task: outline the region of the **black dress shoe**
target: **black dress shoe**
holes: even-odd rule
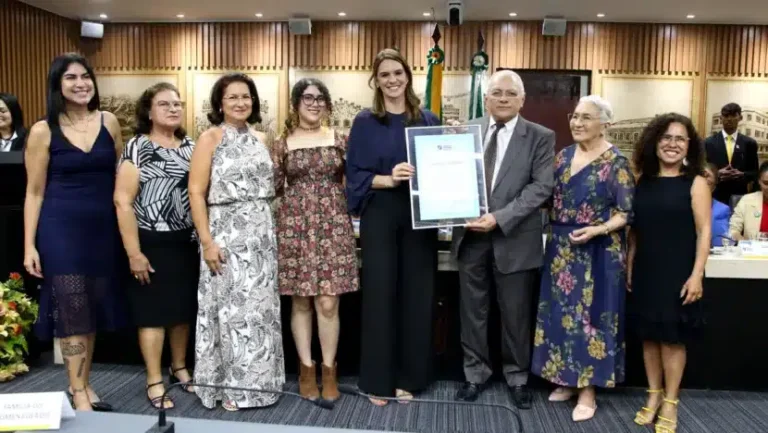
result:
[[[459,401],[463,401],[472,402],[477,400],[478,396],[482,393],[484,386],[483,384],[478,384],[470,382],[465,382],[460,390],[456,393],[455,399]]]
[[[523,410],[527,410],[531,409],[532,403],[532,396],[526,385],[519,385],[511,388],[512,396],[513,401],[515,406],[519,409]]]

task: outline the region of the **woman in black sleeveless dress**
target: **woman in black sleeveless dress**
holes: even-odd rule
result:
[[[647,404],[636,414],[635,423],[648,426],[658,418],[655,427],[656,433],[672,433],[676,432],[678,393],[686,361],[686,344],[694,335],[702,320],[701,300],[704,269],[709,251],[711,232],[711,195],[703,176],[703,157],[702,144],[690,119],[681,115],[672,113],[656,117],[643,131],[634,154],[635,167],[639,175],[631,221],[629,256],[629,280],[631,284],[627,318],[628,325],[643,342],[644,363],[649,384]]]

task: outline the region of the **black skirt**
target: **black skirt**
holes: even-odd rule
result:
[[[164,327],[187,323],[193,325],[197,315],[197,294],[200,264],[200,260],[198,244],[194,238],[192,229],[167,232],[148,231],[139,229],[139,238],[142,252],[147,258],[154,272],[149,274],[150,281],[149,285],[142,285],[133,277],[128,285],[127,290],[135,325],[141,328],[152,327]]]

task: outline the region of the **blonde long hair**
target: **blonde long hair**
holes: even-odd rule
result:
[[[413,89],[413,77],[411,69],[404,57],[396,50],[388,48],[379,52],[376,57],[373,64],[371,77],[369,79],[369,86],[375,89],[375,94],[373,104],[371,111],[375,116],[381,119],[386,116],[386,111],[383,92],[380,88],[374,85],[376,81],[379,68],[382,62],[386,60],[392,60],[400,63],[403,67],[407,76],[408,80],[405,93],[406,99],[406,111],[407,123],[411,124],[422,118],[420,107],[420,101]]]

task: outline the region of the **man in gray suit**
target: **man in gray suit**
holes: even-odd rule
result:
[[[461,228],[454,228],[452,252],[458,264],[460,283],[461,340],[464,354],[464,369],[466,382],[456,395],[457,400],[475,401],[492,373],[488,344],[488,318],[491,288],[495,286],[501,314],[503,372],[516,406],[521,409],[530,409],[532,398],[526,386],[530,364],[532,324],[531,305],[537,273],[542,263],[542,223],[539,209],[551,196],[554,184],[554,157],[555,135],[553,131],[524,119],[518,114],[525,101],[524,85],[518,74],[507,70],[493,73],[484,102],[489,115],[467,123],[482,125],[484,137],[484,160],[489,213]]]

